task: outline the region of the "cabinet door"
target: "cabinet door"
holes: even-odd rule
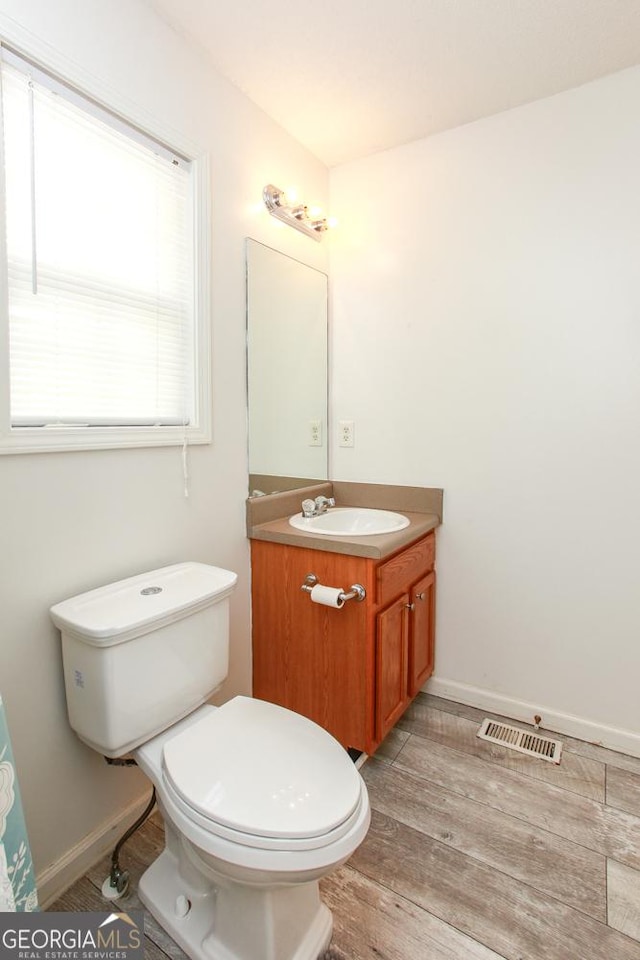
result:
[[[411,612],[411,623],[409,637],[409,659],[408,688],[409,696],[414,697],[432,673],[434,664],[434,624],[435,602],[435,575],[433,571],[414,584],[410,592]]]
[[[408,703],[407,684],[409,623],[408,618],[409,595],[405,594],[394,603],[378,614],[376,629],[376,738],[379,742],[399,719]]]
[[[309,593],[300,589],[308,573],[314,573],[322,584],[347,586],[361,582],[369,596],[373,595],[373,563],[368,559],[262,541],[252,541],[252,577],[253,695],[286,707],[313,720],[327,730],[346,747],[353,747],[371,754],[375,748],[373,741],[375,706],[375,644],[374,621],[369,602],[348,601],[340,610],[312,603]]]

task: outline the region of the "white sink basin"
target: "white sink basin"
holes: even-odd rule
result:
[[[354,507],[329,508],[326,513],[306,519],[300,512],[289,519],[290,525],[304,532],[329,536],[360,536],[385,534],[398,531],[408,526],[410,522],[408,518],[396,512],[375,509]]]

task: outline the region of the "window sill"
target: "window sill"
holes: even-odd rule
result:
[[[182,446],[185,442],[189,445],[211,443],[211,433],[203,428],[178,426],[148,427],[55,427],[36,427],[14,428],[0,437],[0,455],[30,453],[57,452],[171,446]]]

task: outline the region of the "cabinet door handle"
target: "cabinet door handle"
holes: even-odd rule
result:
[[[424,600],[426,595],[425,591],[423,591],[415,595],[415,600],[420,600],[420,601]]]
[[[413,611],[415,608],[415,604],[412,602],[408,602],[410,603],[406,603],[405,606],[409,611]]]

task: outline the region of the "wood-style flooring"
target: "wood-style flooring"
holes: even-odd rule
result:
[[[334,933],[327,960],[640,960],[640,760],[564,736],[561,765],[557,766],[475,738],[485,712],[421,693],[375,755],[362,768],[371,799],[372,823],[368,837],[349,862],[321,884],[323,898],[334,914]],[[136,879],[162,848],[162,823],[157,813],[127,844],[121,856],[122,866],[131,872],[133,890],[126,905],[140,908],[135,892]],[[99,890],[110,865],[107,857],[52,905],[51,910],[105,910]],[[185,956],[147,913],[145,957],[183,960]]]

